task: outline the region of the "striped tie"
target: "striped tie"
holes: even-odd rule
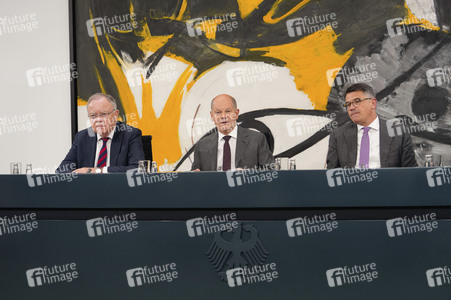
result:
[[[109,138],[108,137],[106,138],[102,138],[103,144],[101,149],[99,153],[99,157],[97,165],[97,167],[102,168],[106,166],[107,158],[107,149],[106,145]]]

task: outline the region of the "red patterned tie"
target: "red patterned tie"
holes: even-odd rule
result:
[[[97,167],[102,168],[106,166],[107,158],[107,149],[106,145],[109,138],[108,137],[106,138],[102,138],[103,144],[101,149],[99,153],[99,157],[97,165]]]

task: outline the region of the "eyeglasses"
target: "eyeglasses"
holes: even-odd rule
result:
[[[92,120],[98,118],[96,117],[104,118],[106,117],[115,111],[117,110],[115,109],[114,108],[111,112],[107,113],[94,114],[88,115],[89,119],[91,119]]]
[[[349,108],[352,104],[356,107],[359,107],[362,101],[367,100],[374,99],[371,97],[367,98],[361,99],[360,98],[356,98],[352,101],[346,102],[342,105],[347,109],[349,109]]]

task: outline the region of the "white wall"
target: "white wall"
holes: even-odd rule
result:
[[[22,163],[24,169],[26,163],[32,163],[33,168],[41,168],[52,169],[59,164],[66,154],[71,144],[70,87],[69,81],[59,78],[56,82],[48,83],[39,70],[35,70],[34,77],[28,78],[37,85],[32,88],[27,79],[27,70],[41,68],[51,72],[52,67],[58,71],[67,67],[70,61],[69,36],[69,16],[67,0],[20,0],[0,2],[0,107],[0,174],[10,173],[10,162],[17,161]],[[67,72],[58,73],[60,77],[69,74]]]

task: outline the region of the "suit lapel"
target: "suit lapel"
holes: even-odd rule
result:
[[[393,137],[388,136],[388,131],[386,123],[386,121],[379,118],[380,132],[380,159],[381,167],[383,168],[387,166],[387,163],[390,151],[390,148],[393,141]]]
[[[236,148],[235,155],[235,167],[237,168],[239,164],[239,162],[243,155],[248,144],[248,133],[242,131],[244,130],[242,129],[237,125],[238,127]]]
[[[88,136],[88,150],[90,154],[88,160],[88,162],[87,166],[94,166],[96,153],[97,141],[97,133],[96,135],[93,131],[94,135],[95,136]]]
[[[348,125],[350,129],[346,130],[345,131],[345,138],[347,145],[347,149],[349,149],[348,156],[349,154],[348,158],[350,162],[350,166],[348,167],[353,167],[356,165],[357,153],[357,126],[353,123],[352,122]]]
[[[117,166],[117,165],[119,154],[121,147],[124,134],[122,130],[119,130],[118,126],[116,124],[116,129],[114,134],[113,137],[110,152],[111,150],[110,159],[110,166]]]

